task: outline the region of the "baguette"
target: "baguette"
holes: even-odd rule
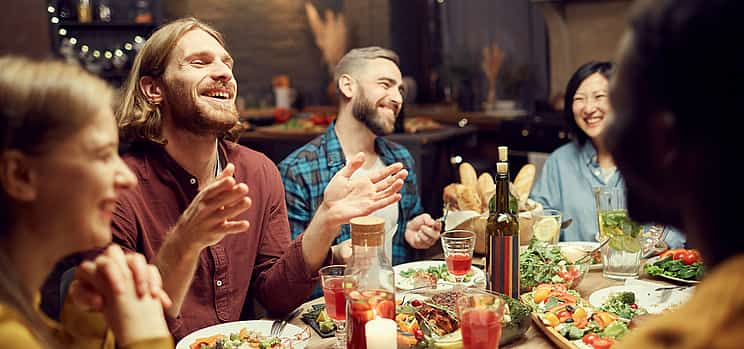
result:
[[[444,188],[443,195],[443,199],[445,206],[452,210],[459,211],[471,210],[472,211],[481,212],[481,200],[476,190],[471,189],[471,188],[459,183],[452,183]]]
[[[531,188],[534,182],[535,177],[536,169],[535,165],[531,164],[525,164],[520,170],[515,178],[514,183],[515,189],[518,195],[521,200],[526,200],[530,193]]]
[[[462,184],[470,188],[477,193],[477,185],[478,181],[476,172],[473,166],[467,162],[463,162],[459,167],[460,180]]]
[[[495,194],[496,187],[492,176],[489,173],[485,172],[478,177],[478,193],[480,197],[481,201],[481,212],[485,212],[488,211],[488,205],[492,196]]]

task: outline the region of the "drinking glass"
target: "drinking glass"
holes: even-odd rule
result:
[[[640,260],[642,249],[642,233],[643,227],[630,219],[627,212],[624,191],[620,188],[604,188],[600,187],[594,189],[598,215],[599,236],[602,242],[609,238],[608,243],[602,248],[603,276],[607,278],[620,280],[639,278]]]
[[[319,271],[326,306],[326,310],[329,316],[333,321],[336,327],[336,348],[342,349],[346,347],[346,297],[344,291],[343,282],[346,265],[331,265],[321,268]]]
[[[502,330],[501,322],[505,312],[504,301],[500,296],[482,291],[467,293],[457,299],[457,308],[460,319],[460,325],[464,349],[498,349]]]
[[[441,240],[445,257],[448,272],[456,279],[456,288],[461,290],[464,277],[469,273],[471,269],[473,252],[475,244],[475,232],[467,230],[450,230],[441,234]]]
[[[560,228],[562,215],[561,211],[553,209],[544,209],[541,214],[537,212],[533,226],[533,235],[536,239],[554,244],[558,242],[560,234]]]

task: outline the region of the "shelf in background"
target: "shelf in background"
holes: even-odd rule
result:
[[[137,23],[124,21],[108,22],[89,22],[85,23],[73,21],[61,21],[58,25],[65,28],[80,28],[103,29],[153,29],[158,25],[155,23]]]

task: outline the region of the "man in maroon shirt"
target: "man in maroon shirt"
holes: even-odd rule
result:
[[[233,61],[219,32],[194,19],[182,19],[169,24],[154,32],[135,59],[117,116],[122,136],[134,144],[123,158],[138,177],[140,185],[120,198],[113,222],[114,240],[126,248],[140,252],[161,269],[164,288],[173,300],[173,306],[167,310],[169,325],[174,337],[180,338],[192,331],[215,323],[239,320],[245,303],[250,311],[253,297],[272,313],[285,314],[306,300],[317,281],[317,270],[332,259],[330,247],[341,225],[356,216],[366,215],[401,199],[398,192],[407,173],[400,164],[389,165],[370,179],[351,180],[351,174],[362,165],[364,154],[357,154],[326,188],[323,201],[302,237],[291,242],[281,177],[274,164],[262,154],[223,139],[235,125],[238,117],[235,106],[236,86],[232,71]]]

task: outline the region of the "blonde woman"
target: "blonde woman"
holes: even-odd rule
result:
[[[163,307],[171,302],[162,290],[158,271],[138,255],[125,255],[118,246],[110,246],[99,258],[84,263],[79,267],[63,309],[61,324],[53,322],[38,311],[39,289],[56,261],[71,253],[105,246],[111,242],[110,223],[118,193],[135,185],[135,178],[118,156],[118,134],[112,108],[112,91],[103,81],[88,74],[78,67],[56,62],[38,62],[22,58],[0,57],[0,216],[0,340],[5,348],[113,348],[116,342],[122,348],[173,348],[163,314]]]

